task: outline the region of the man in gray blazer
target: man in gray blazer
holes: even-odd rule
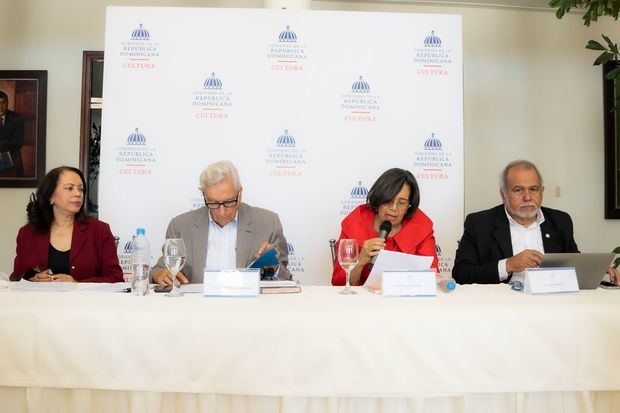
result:
[[[186,247],[187,255],[185,266],[178,276],[181,283],[203,283],[204,268],[244,268],[269,248],[276,248],[280,265],[277,278],[284,279],[292,279],[291,275],[286,266],[288,262],[288,250],[281,223],[276,213],[260,208],[254,207],[242,202],[242,189],[237,170],[230,161],[221,161],[210,165],[200,175],[200,186],[206,202],[205,207],[179,215],[171,220],[166,231],[166,238],[183,238]],[[153,282],[162,285],[172,285],[171,274],[160,257],[152,272]]]

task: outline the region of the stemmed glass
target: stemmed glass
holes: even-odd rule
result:
[[[345,288],[338,293],[350,296],[357,293],[350,288],[350,271],[354,268],[358,261],[358,244],[356,239],[341,239],[339,243],[338,252],[338,260],[340,264],[346,272],[346,281]]]
[[[186,259],[186,248],[183,239],[166,239],[164,246],[164,261],[166,266],[171,272],[173,283],[171,291],[164,296],[169,297],[180,297],[184,295],[179,289],[180,282],[177,278],[177,275],[184,266]]]

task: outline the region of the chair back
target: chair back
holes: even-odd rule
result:
[[[336,240],[334,239],[330,239],[329,242],[330,250],[331,254],[332,264],[335,264],[336,260]]]

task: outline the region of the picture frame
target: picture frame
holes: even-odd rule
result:
[[[0,187],[11,188],[28,188],[37,187],[46,170],[46,125],[47,103],[47,70],[0,70],[0,116]]]

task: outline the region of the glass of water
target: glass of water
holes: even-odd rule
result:
[[[176,239],[166,239],[164,246],[164,262],[167,268],[170,270],[173,282],[172,290],[164,296],[171,297],[179,297],[184,295],[179,289],[180,282],[177,278],[177,274],[180,272],[184,265],[186,260],[186,248],[183,239],[178,238]]]
[[[338,260],[343,269],[346,271],[346,281],[345,288],[338,293],[348,295],[353,295],[357,293],[350,288],[350,271],[354,268],[358,261],[358,244],[356,239],[341,239],[339,243],[338,252]]]

